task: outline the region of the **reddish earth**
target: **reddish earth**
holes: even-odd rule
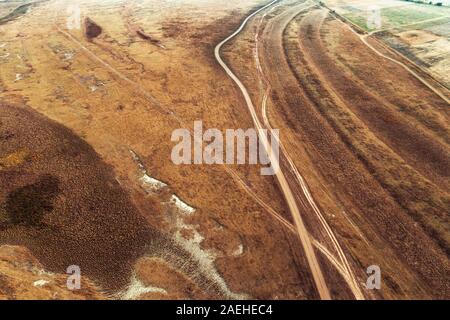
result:
[[[316,11],[297,19],[299,23],[297,49],[292,38],[287,40],[288,46],[300,54],[288,54],[297,78],[303,86],[319,112],[331,125],[349,150],[358,155],[362,163],[374,180],[399,207],[389,207],[391,201],[377,201],[374,207],[375,199],[388,199],[381,194],[377,194],[375,186],[369,187],[369,179],[359,186],[355,175],[339,183],[349,191],[358,189],[359,208],[385,238],[390,239],[391,245],[398,256],[403,258],[412,269],[420,275],[431,292],[442,292],[445,298],[450,284],[444,280],[449,269],[448,261],[443,251],[448,253],[448,217],[443,212],[448,212],[449,196],[447,192],[449,184],[448,169],[450,164],[448,154],[447,136],[442,134],[446,129],[445,115],[446,103],[440,97],[429,92],[420,82],[396,65],[391,65],[365,48],[357,37],[334,19],[325,20],[327,13],[323,11]],[[393,92],[390,99],[383,99],[382,94],[387,83],[395,81],[395,87],[406,88],[421,98],[424,108],[442,124],[444,130],[434,131],[422,126],[431,117],[412,117],[391,101],[403,98],[403,104],[411,105],[411,93],[406,99]],[[359,59],[365,65],[378,67],[363,75],[356,75],[351,71],[355,69]],[[350,166],[350,161],[341,152],[339,157]],[[367,77],[373,86],[369,88],[364,82]],[[375,88],[372,79],[381,79]],[[341,30],[340,36],[336,38],[336,30]],[[417,228],[417,222],[421,223],[422,229]],[[334,62],[340,61],[344,66]],[[374,202],[369,199],[375,197]]]
[[[214,0],[165,2],[151,0],[138,5],[132,1],[80,1],[86,21],[84,30],[66,30],[64,12],[51,0],[36,7],[32,12],[2,26],[0,33],[0,240],[0,296],[12,299],[33,296],[47,300],[55,293],[62,298],[191,299],[231,298],[282,299],[314,299],[319,297],[289,209],[274,177],[260,177],[258,166],[175,166],[170,159],[172,130],[192,127],[193,121],[201,119],[208,128],[249,128],[254,126],[242,95],[214,58],[214,46],[234,31],[247,15],[264,5],[259,1],[231,0],[221,4]],[[449,267],[450,157],[449,105],[408,71],[375,53],[361,38],[324,8],[293,0],[282,0],[252,18],[242,32],[222,49],[222,56],[250,93],[261,123],[281,130],[282,151],[281,166],[307,229],[332,299],[353,299],[360,294],[366,299],[443,298],[450,297]],[[67,265],[79,264],[87,285],[84,292],[66,292],[64,277]],[[404,63],[439,90],[444,90],[433,78],[370,36],[366,41],[381,52]],[[366,268],[371,265],[382,267],[382,290],[368,290]],[[166,184],[155,192],[147,181],[150,177]],[[193,211],[187,212],[174,205],[174,195]],[[53,274],[40,279],[30,264]],[[10,267],[17,260],[17,268]]]
[[[10,300],[14,299],[21,300],[34,300],[38,299],[47,300],[82,300],[105,299],[108,297],[88,279],[84,277],[81,278],[81,290],[72,291],[66,288],[67,275],[51,273],[44,269],[44,266],[31,254],[29,250],[23,247],[2,245],[0,248],[0,270],[2,271],[0,275],[0,300]]]
[[[273,127],[282,128],[281,136],[287,150],[310,185],[311,189],[335,232],[340,243],[350,252],[353,268],[357,271],[363,265],[378,264],[384,271],[387,283],[384,289],[374,294],[384,297],[448,297],[450,286],[447,275],[450,269],[448,258],[449,243],[448,216],[450,201],[448,192],[450,159],[448,155],[448,104],[403,68],[380,57],[369,48],[345,25],[331,16],[327,10],[316,7],[302,11],[303,5],[287,1],[269,13],[259,28],[257,18],[243,35],[227,51],[229,62],[253,94],[254,101],[261,103],[262,90],[258,81],[251,81],[258,78],[253,49],[248,43],[252,41],[256,30],[260,30],[260,59],[271,90],[271,99],[267,108],[268,117]],[[331,246],[311,213],[304,216],[313,235],[324,244]],[[344,284],[337,282],[338,276],[328,280],[334,288],[345,288]]]
[[[173,10],[172,3],[155,14],[153,10],[156,0],[138,8],[132,2],[129,18],[119,4],[83,2],[85,13],[103,29],[102,35],[87,42],[84,30],[66,30],[65,11],[58,11],[54,20],[55,3],[48,2],[0,31],[7,44],[0,43],[2,54],[11,53],[0,69],[2,97],[6,104],[38,111],[44,120],[48,118],[66,127],[81,140],[72,147],[65,148],[71,152],[81,142],[91,146],[99,160],[111,168],[106,178],[124,196],[129,195],[132,206],[127,208],[119,224],[114,225],[115,213],[103,227],[102,212],[92,226],[93,215],[87,218],[88,227],[74,239],[80,243],[57,249],[49,258],[39,252],[44,246],[39,238],[26,244],[47,268],[63,273],[68,259],[67,251],[79,259],[91,279],[109,291],[138,299],[140,290],[126,290],[131,283],[132,271],[142,267],[138,261],[144,256],[162,259],[167,263],[149,264],[158,268],[155,273],[139,272],[140,285],[167,290],[145,293],[153,297],[247,297],[267,299],[282,298],[306,299],[311,291],[308,271],[294,235],[276,223],[259,203],[222,166],[175,166],[170,159],[172,130],[182,127],[190,128],[195,120],[202,119],[207,127],[228,128],[250,128],[251,121],[240,101],[240,96],[214,61],[212,53],[214,45],[226,36],[248,13],[260,5],[257,1],[232,1],[222,4],[212,0],[208,8],[189,1],[190,10]],[[235,166],[234,170],[266,201],[279,212],[285,212],[282,196],[271,177],[261,177],[257,167]],[[161,193],[152,193],[143,188],[139,168],[129,151],[134,150],[141,158],[150,175],[168,184],[169,189]],[[40,237],[57,237],[59,227],[65,234],[70,227],[59,221],[71,213],[56,214],[62,208],[44,201],[45,216],[58,223],[58,227],[39,233]],[[167,202],[174,193],[197,210],[190,216],[183,216]],[[1,160],[12,170],[25,156],[15,145],[11,145],[12,153],[2,154]],[[125,225],[123,233],[112,235],[107,248],[99,254],[100,264],[95,264],[95,248],[108,231],[115,231]],[[81,200],[90,203],[102,195],[100,186],[86,188]],[[140,29],[161,42],[165,49],[142,40],[135,31]],[[73,187],[74,202],[79,196],[81,185],[97,179],[90,174]],[[47,195],[62,204],[57,190],[50,189]],[[177,33],[168,32],[169,25],[187,25]],[[195,285],[190,294],[183,279],[190,279]],[[70,154],[59,156],[70,162],[64,167],[73,168]],[[173,110],[184,123],[175,120],[165,108]],[[15,242],[21,233],[14,233],[14,239],[2,239],[3,243]],[[119,271],[106,274],[108,263]],[[138,230],[134,230],[136,214],[140,220]],[[16,71],[17,65],[25,65],[28,69]],[[21,228],[26,236],[32,226]],[[18,28],[26,38],[16,36]],[[22,188],[36,181],[25,181]],[[71,195],[67,190],[63,194],[69,199]],[[86,249],[93,251],[83,258]],[[38,186],[53,183],[51,179]],[[122,239],[127,243],[123,245],[116,243]],[[33,141],[29,132],[24,137]],[[95,243],[82,246],[93,239]],[[88,172],[94,169],[86,164]],[[58,171],[58,177],[67,173]],[[75,209],[68,205],[68,212]]]

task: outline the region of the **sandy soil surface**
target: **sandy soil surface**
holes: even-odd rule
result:
[[[433,296],[448,297],[449,283],[444,280],[448,271],[448,200],[448,104],[403,69],[374,54],[348,27],[328,15],[328,11],[316,9],[302,13],[299,4],[286,2],[267,15],[268,23],[262,25],[260,58],[272,90],[267,114],[274,127],[281,127],[284,142],[301,172],[305,177],[339,240],[351,253],[354,268],[377,260],[388,276],[388,284],[378,294],[385,298],[397,296],[423,298]],[[251,79],[257,77],[257,66],[248,64],[246,69],[233,61],[253,61],[255,53],[249,42],[258,26],[256,21],[244,38],[235,42],[229,53],[230,62],[249,88],[253,88],[254,100],[261,101],[263,90]],[[323,244],[327,243],[317,226],[317,222],[311,221],[312,232]],[[284,25],[271,22],[296,11],[301,15],[288,17]],[[277,27],[285,36],[282,44],[274,34]]]
[[[0,26],[0,137],[0,244],[26,246],[47,271],[62,274],[70,264],[82,264],[83,275],[107,293],[109,298],[136,299],[189,299],[204,298],[311,299],[319,297],[290,212],[275,178],[261,176],[258,166],[236,166],[174,165],[170,159],[172,130],[193,127],[194,120],[202,120],[207,128],[252,128],[254,124],[241,93],[214,58],[214,47],[240,25],[245,17],[269,2],[256,0],[219,2],[214,0],[148,1],[133,0],[79,1],[82,18],[80,30],[67,23],[67,1],[48,0],[32,8],[29,12]],[[306,226],[332,299],[449,298],[449,202],[449,104],[404,68],[376,54],[360,37],[326,10],[308,1],[281,0],[251,19],[240,34],[224,46],[222,56],[247,89],[263,125],[281,129],[282,153],[280,164]],[[365,285],[369,265],[380,265],[382,272],[382,290],[368,290]],[[376,49],[396,59],[400,59],[374,37],[367,40]]]
[[[83,18],[88,17],[102,28],[102,34],[88,41],[81,30],[68,30],[66,24],[66,8],[63,2],[49,1],[38,6],[27,14],[0,27],[1,40],[1,97],[4,102],[18,101],[59,123],[63,124],[92,146],[101,159],[113,168],[115,177],[149,225],[165,234],[193,258],[203,271],[181,270],[205,287],[205,280],[198,279],[198,273],[207,273],[220,288],[220,296],[228,297],[281,298],[308,298],[314,294],[297,238],[284,228],[220,166],[175,166],[170,159],[172,145],[170,138],[172,130],[182,127],[192,128],[194,120],[203,119],[205,126],[220,128],[250,128],[252,124],[238,93],[214,60],[212,53],[215,45],[235,28],[246,14],[261,3],[257,1],[218,3],[214,1],[145,1],[80,2]],[[258,167],[237,166],[233,168],[259,196],[279,212],[286,212],[283,199],[271,177],[260,177]],[[148,175],[165,183],[169,187],[161,192],[149,191],[142,179],[142,169],[130,151],[134,151]],[[183,253],[176,254],[157,243],[152,248],[171,257],[164,257],[179,269],[182,264]],[[193,215],[185,215],[167,201],[175,194],[196,211]],[[61,271],[66,261],[55,250],[56,265],[42,261]],[[136,33],[137,28],[159,42],[147,41]],[[140,240],[138,248],[146,244],[134,230],[126,235]],[[111,258],[123,256],[121,252],[110,250]],[[92,273],[90,278],[99,282],[103,275]],[[108,246],[119,240],[111,234]],[[129,209],[123,219],[128,219],[135,209]],[[208,297],[214,297],[218,293],[205,291]],[[112,279],[102,282],[110,288]],[[125,259],[136,260],[127,253]],[[169,112],[176,112],[178,118],[171,116]],[[132,278],[127,283],[133,287]]]

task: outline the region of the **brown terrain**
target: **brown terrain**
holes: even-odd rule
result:
[[[291,157],[303,171],[311,188],[329,215],[333,230],[340,230],[338,217],[343,215],[354,227],[340,242],[349,249],[356,245],[353,256],[360,264],[364,259],[360,254],[365,256],[380,255],[371,251],[383,248],[382,264],[386,269],[403,270],[401,274],[387,274],[391,288],[385,288],[385,294],[418,297],[435,296],[448,297],[449,287],[447,274],[449,269],[448,257],[449,241],[448,219],[449,203],[448,103],[426,87],[406,70],[378,56],[346,25],[329,14],[328,10],[294,1],[273,8],[262,22],[256,19],[245,40],[235,42],[229,53],[231,64],[238,59],[254,59],[255,50],[246,44],[254,39],[255,29],[260,35],[259,62],[246,68],[236,67],[235,71],[247,87],[253,89],[255,102],[261,99],[261,83],[249,80],[257,76],[258,63],[262,64],[264,84],[270,88],[271,101],[266,108],[264,100],[260,101],[262,118],[268,118],[272,127],[293,130],[282,133],[282,141]],[[236,54],[236,45],[247,52],[246,58]],[[363,242],[353,241],[360,234],[371,248],[366,248]],[[317,221],[311,220],[309,229],[317,232]],[[317,233],[318,240],[324,237]]]
[[[0,300],[11,299],[19,299],[17,300],[31,299],[54,300],[58,299],[73,300],[81,300],[106,299],[107,297],[103,292],[88,279],[84,278],[81,279],[82,286],[79,291],[72,291],[66,288],[67,275],[52,273],[44,269],[41,263],[32,255],[28,249],[16,246],[4,245],[0,247],[0,269],[2,272],[0,275]]]
[[[0,24],[0,298],[15,299],[403,299],[449,298],[450,206],[450,138],[448,90],[430,74],[390,48],[378,38],[359,33],[324,6],[312,1],[176,1],[78,1],[82,12],[80,29],[67,27],[67,9],[62,2],[51,0],[38,3]],[[206,128],[280,128],[280,173],[276,176],[261,176],[257,165],[174,165],[170,157],[173,144],[169,139],[174,128],[192,128],[194,120],[201,120]],[[82,290],[72,292],[65,287],[67,266],[79,265],[82,272]],[[377,291],[365,287],[369,265],[379,265],[382,271],[382,287]],[[243,30],[217,48],[218,44],[241,26]],[[226,68],[241,82],[236,86]]]

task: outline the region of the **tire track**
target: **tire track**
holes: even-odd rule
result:
[[[343,276],[356,299],[360,300],[364,298],[355,276],[338,241],[311,194],[305,180],[298,170],[289,154],[281,141],[279,143],[283,154],[289,163],[290,169],[294,174],[306,198],[308,203],[314,212],[332,243],[334,248],[338,254],[340,261],[339,266],[334,265]],[[261,26],[265,18],[276,6],[264,14],[259,22],[255,36],[255,58],[258,72],[260,77],[266,85],[266,89],[263,97],[261,110],[264,123],[266,127],[272,130],[267,114],[267,101],[271,90],[271,86],[269,81],[265,75],[261,64],[259,50],[259,43]],[[310,9],[316,5],[311,5],[302,9],[297,13]],[[332,256],[327,256],[331,262],[335,258]],[[316,242],[316,246],[319,245],[323,248],[323,246]]]
[[[318,292],[321,299],[329,300],[331,297],[320,266],[313,248],[312,243],[301,215],[294,195],[284,174],[279,165],[279,161],[274,157],[272,152],[269,152],[270,147],[266,136],[260,133],[263,128],[257,115],[254,105],[247,89],[241,81],[231,70],[223,60],[220,53],[222,47],[241,32],[247,24],[249,20],[262,11],[274,5],[279,0],[274,0],[251,14],[245,19],[237,30],[221,42],[216,46],[214,52],[216,60],[238,87],[242,93],[248,109],[251,115],[254,124],[266,152],[269,156],[272,165],[276,168],[280,168],[276,174],[277,181],[284,195],[290,211],[293,217],[297,231],[300,240]]]

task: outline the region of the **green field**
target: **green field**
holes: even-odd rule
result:
[[[408,5],[382,8],[380,9],[381,16],[381,29],[390,29],[413,24],[419,24],[424,21],[433,20],[437,23],[441,23],[445,21],[446,17],[450,17],[450,8],[419,4],[410,4]],[[373,31],[376,29],[371,29],[367,24],[368,12],[361,10],[355,9],[343,14],[349,20],[367,31]],[[430,21],[428,25],[434,23]]]

